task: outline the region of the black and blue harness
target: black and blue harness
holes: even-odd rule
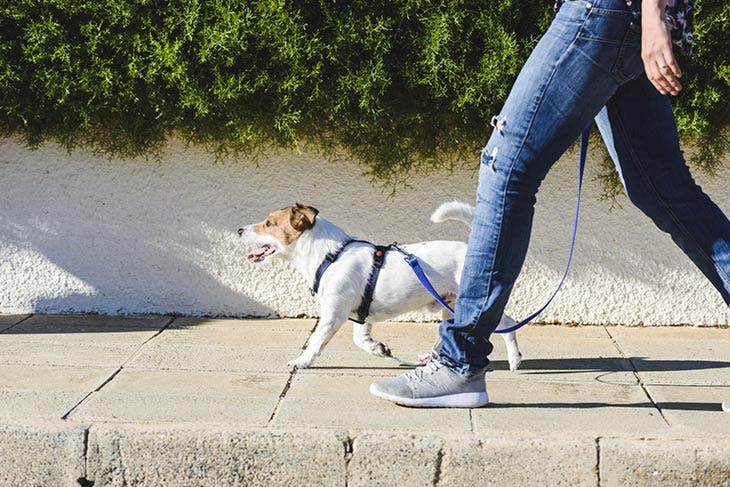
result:
[[[386,252],[393,250],[397,251],[403,255],[405,260],[410,266],[422,285],[432,296],[438,302],[446,309],[453,314],[453,310],[433,287],[415,255],[408,253],[395,242],[386,246],[376,245],[368,241],[352,239],[346,241],[335,251],[328,253],[316,271],[314,280],[311,290],[313,296],[318,292],[321,278],[328,267],[338,259],[348,245],[355,243],[363,243],[374,248],[373,260],[369,277],[357,313],[357,318],[348,318],[357,323],[364,324],[368,316],[379,274],[385,260]]]
[[[371,266],[371,270],[357,313],[357,318],[350,317],[350,320],[360,324],[364,324],[368,315],[379,274],[385,260],[386,253],[390,250],[396,248],[402,252],[405,252],[394,243],[386,246],[375,245],[370,242],[362,240],[351,239],[344,242],[339,249],[328,253],[316,271],[314,281],[311,290],[313,296],[318,292],[321,279],[324,273],[331,264],[335,262],[345,249],[348,246],[353,243],[364,243],[374,248],[373,261]]]

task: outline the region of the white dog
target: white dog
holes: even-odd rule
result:
[[[309,367],[341,326],[349,319],[355,322],[353,329],[353,340],[358,347],[375,356],[391,358],[389,347],[371,338],[371,323],[388,319],[409,311],[434,305],[435,301],[422,286],[401,253],[396,250],[385,250],[379,254],[372,244],[354,239],[337,226],[317,214],[318,210],[309,206],[297,204],[272,212],[262,222],[239,229],[238,233],[246,243],[257,247],[247,255],[248,260],[258,263],[277,257],[285,258],[297,268],[312,285],[320,308],[320,319],[303,353],[287,364],[290,369]],[[457,293],[467,245],[462,241],[429,241],[399,246],[405,251],[416,256],[435,289],[451,303]],[[465,203],[452,202],[441,205],[430,218],[435,222],[458,220],[470,226],[473,208]],[[502,334],[505,341],[511,370],[516,370],[522,360],[514,333]],[[363,308],[363,303],[372,274],[376,255],[380,255],[382,265],[371,288],[371,303]],[[504,314],[497,329],[505,329],[515,324],[513,319]],[[359,320],[350,317],[358,316]]]

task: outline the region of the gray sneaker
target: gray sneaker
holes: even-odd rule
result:
[[[401,376],[372,383],[370,387],[370,392],[377,396],[404,406],[419,407],[435,407],[474,408],[483,406],[488,403],[488,398],[485,381],[485,371],[468,376],[462,376],[433,358],[429,362]]]

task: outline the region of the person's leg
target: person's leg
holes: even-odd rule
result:
[[[488,339],[499,322],[527,252],[537,191],[548,170],[611,97],[620,84],[641,73],[640,32],[623,0],[596,3],[570,2],[563,5],[551,28],[532,54],[519,76],[495,124],[496,128],[482,154],[477,201],[454,318],[443,322],[440,328],[442,344],[438,351],[441,360],[453,369],[468,374],[486,367],[492,347]]]
[[[483,373],[491,347],[488,338],[500,321],[505,306],[526,254],[531,228],[537,190],[549,169],[611,97],[619,85],[641,73],[640,33],[624,0],[599,0],[590,3],[576,0],[566,2],[524,66],[513,87],[502,111],[495,121],[495,129],[482,155],[476,205],[454,318],[443,322],[440,328],[442,343],[437,351],[439,363],[447,366],[418,369],[402,377],[373,383],[371,392],[387,399],[407,398],[410,405],[417,405],[421,397],[441,394],[438,384],[449,390],[459,390],[453,375],[461,375],[471,394],[474,376],[483,384]],[[473,407],[467,400],[460,402],[459,394],[453,393],[454,401],[447,404]],[[420,404],[429,405],[428,397]]]
[[[676,125],[668,97],[660,94],[643,75],[637,79],[622,86],[595,119],[620,175],[628,196],[633,203],[652,219],[659,229],[667,233],[704,274],[720,293],[726,304],[730,305],[730,221],[693,180],[679,147]]]

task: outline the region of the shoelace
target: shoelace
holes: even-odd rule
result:
[[[425,377],[432,375],[444,366],[444,365],[439,362],[433,353],[425,365],[418,367],[411,371],[405,374],[405,376],[408,382],[424,382],[434,385]]]

